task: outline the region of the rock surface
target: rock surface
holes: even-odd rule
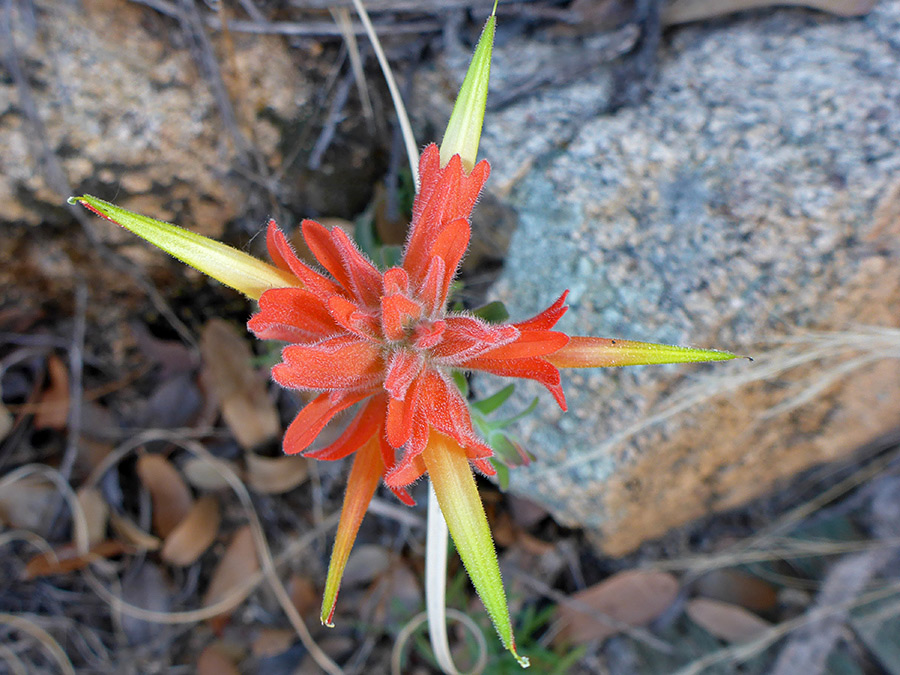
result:
[[[67,196],[47,181],[46,172],[35,160],[49,152],[56,156],[63,178],[73,190],[87,190],[158,218],[194,224],[199,231],[215,234],[241,211],[243,199],[229,175],[235,163],[235,146],[223,124],[215,99],[188,48],[175,46],[165,36],[181,37],[172,21],[140,5],[116,0],[88,0],[84,2],[36,2],[33,15],[23,11],[13,17],[13,34],[21,71],[27,82],[45,135],[37,137],[14,79],[0,81],[0,198],[4,206],[4,221],[34,225],[72,222],[60,204]],[[311,88],[298,77],[287,47],[280,38],[236,35],[231,45],[214,42],[222,59],[224,84],[233,96],[238,128],[270,163],[276,161],[282,136],[276,120],[292,119],[309,100]]]
[[[896,426],[900,409],[900,245],[900,78],[900,4],[883,2],[864,19],[843,20],[802,10],[769,11],[674,30],[660,58],[659,78],[649,99],[640,107],[602,116],[610,73],[603,70],[570,87],[543,94],[489,117],[482,148],[495,170],[489,186],[519,213],[503,273],[493,292],[521,319],[543,308],[568,287],[571,309],[560,325],[566,332],[727,349],[757,358],[711,366],[671,366],[563,373],[570,412],[564,416],[538,386],[519,386],[520,403],[542,396],[541,412],[521,426],[522,439],[538,459],[531,467],[513,471],[512,490],[543,502],[564,523],[593,529],[606,552],[620,554],[710,511],[734,507],[765,493],[803,468],[840,458]],[[499,82],[516,64],[509,45],[496,52]],[[496,385],[482,378],[475,383],[483,391]]]

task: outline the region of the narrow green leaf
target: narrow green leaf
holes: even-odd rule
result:
[[[515,391],[515,384],[510,384],[487,398],[472,402],[472,407],[485,415],[492,413],[505,403]]]
[[[234,248],[172,224],[157,220],[123,209],[105,201],[89,195],[72,197],[67,201],[71,204],[81,204],[98,215],[119,225],[192,267],[255,300],[259,298],[268,289],[301,286],[301,282],[293,275]]]
[[[496,2],[493,12],[485,24],[454,106],[440,149],[441,166],[445,166],[453,155],[459,154],[465,171],[471,171],[475,164],[483,123],[487,98],[493,42],[496,24]]]
[[[558,368],[587,368],[676,363],[718,361],[735,359],[742,357],[729,352],[614,339],[572,336],[567,345],[545,358]]]
[[[496,554],[488,523],[465,450],[449,438],[433,431],[422,455],[454,543],[467,572],[491,619],[504,645],[524,668],[528,666],[528,659],[518,655]]]
[[[490,323],[499,324],[509,320],[509,314],[503,302],[499,301],[492,301],[482,306],[472,310],[472,314]]]

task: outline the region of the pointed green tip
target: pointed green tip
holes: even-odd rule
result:
[[[294,275],[264,262],[222,243],[169,223],[153,219],[121,208],[113,204],[89,195],[72,197],[67,200],[70,205],[80,204],[97,215],[121,226],[190,266],[228,286],[233,288],[256,300],[267,290],[275,288],[297,287],[302,284]]]
[[[492,52],[496,23],[496,1],[494,10],[485,25],[477,45],[455,104],[440,147],[441,166],[445,166],[452,156],[460,154],[465,171],[471,171],[475,163],[483,125],[489,84]]]
[[[568,344],[556,352],[545,357],[558,368],[587,368],[699,362],[724,361],[740,358],[749,358],[725,351],[674,346],[615,339],[572,336]]]
[[[67,203],[74,206],[79,204],[83,198],[79,198],[74,196],[72,196],[67,199]]]

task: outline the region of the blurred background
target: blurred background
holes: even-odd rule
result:
[[[501,3],[482,151],[493,172],[473,218],[473,238],[456,299],[468,308],[503,300],[515,320],[531,316],[570,288],[565,332],[725,349],[754,358],[707,366],[664,366],[563,374],[570,412],[562,414],[541,388],[521,382],[498,416],[512,417],[538,398],[538,410],[506,431],[530,462],[510,470],[507,489],[481,480],[521,648],[540,673],[900,673],[900,264],[900,3],[894,0],[812,0],[788,6],[764,0],[538,0]],[[296,618],[303,618],[316,644],[348,672],[434,673],[422,612],[425,485],[416,485],[414,510],[377,494],[348,567],[332,630],[319,627],[318,609],[347,466],[281,456],[279,436],[305,400],[272,384],[267,373],[280,351],[246,333],[252,303],[66,201],[84,192],[265,256],[263,225],[272,216],[290,233],[306,216],[348,230],[384,251],[403,244],[414,192],[392,104],[369,42],[349,2],[325,0],[0,0],[0,655],[0,672],[183,673],[318,673]],[[465,0],[373,0],[367,3],[406,102],[419,144],[439,140],[489,6]],[[451,562],[449,604],[475,619],[474,629],[450,622],[459,667],[475,665],[481,649],[471,629],[487,638],[485,673],[515,672],[457,561]],[[504,385],[480,375],[469,384],[483,399]]]

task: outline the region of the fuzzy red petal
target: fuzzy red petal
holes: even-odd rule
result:
[[[331,317],[345,330],[360,337],[372,340],[379,338],[379,323],[377,318],[371,314],[360,309],[357,305],[341,296],[332,296],[327,303]]]
[[[427,271],[435,241],[449,223],[459,219],[468,219],[475,202],[490,172],[489,165],[484,160],[475,166],[470,174],[465,173],[458,154],[451,158],[445,168],[441,169],[436,146],[429,146],[423,153],[420,163],[421,188],[414,204],[413,217],[403,265],[415,283],[420,283]]]
[[[479,370],[502,376],[532,379],[544,385],[553,395],[562,410],[567,410],[564,393],[560,384],[561,380],[559,370],[545,359],[539,357],[510,360],[496,360],[484,357],[472,359],[466,362],[464,368]]]
[[[414,421],[416,410],[416,397],[407,395],[404,399],[392,398],[388,403],[385,427],[386,436],[391,446],[395,448],[400,448],[409,442],[414,430]]]
[[[431,256],[440,258],[444,261],[445,267],[438,304],[441,307],[445,306],[450,284],[467,249],[470,240],[471,230],[468,221],[464,218],[458,218],[442,230],[437,236],[431,250]]]
[[[285,387],[297,389],[317,389],[330,390],[371,388],[380,382],[384,365],[378,344],[350,336],[339,336],[310,345],[291,345],[282,350],[283,362],[273,367],[272,373],[275,380]]]
[[[326,297],[342,291],[339,286],[314,270],[298,259],[283,232],[277,227],[272,227],[274,221],[270,221],[270,225],[267,234],[267,243],[271,257],[280,267],[281,263],[303,282],[305,289],[321,297]]]
[[[433,357],[442,365],[455,367],[490,350],[511,343],[519,337],[519,330],[509,324],[493,325],[474,317],[452,316],[446,319],[447,326],[442,342],[433,348]]]
[[[315,439],[328,422],[338,413],[370,395],[372,392],[322,393],[303,408],[288,427],[284,436],[283,447],[285,454],[296,454],[306,449]]]
[[[322,301],[318,296],[304,289],[294,288],[270,289],[262,294],[259,300],[260,311],[253,316],[248,323],[248,327],[259,339],[274,339],[297,343],[317,342],[340,332],[340,328],[335,322]]]
[[[301,223],[304,240],[317,260],[343,288],[349,291],[352,287],[349,276],[344,266],[341,254],[336,245],[329,230],[318,222],[307,219]]]
[[[415,394],[418,405],[418,412],[432,428],[452,438],[465,448],[471,457],[487,457],[492,455],[492,450],[480,440],[473,429],[468,407],[455,385],[450,380],[434,370],[425,370],[419,380]]]
[[[552,305],[539,314],[532,318],[522,322],[514,324],[517,328],[524,330],[546,330],[552,328],[561,318],[566,312],[568,308],[564,303],[569,292],[567,289]]]
[[[303,453],[307,457],[320,460],[331,461],[345,458],[357,450],[374,435],[380,432],[386,413],[387,397],[383,394],[377,394],[369,399],[348,426],[346,430],[332,443],[325,447],[314,451]],[[391,460],[389,467],[393,465],[393,456]]]
[[[503,346],[484,352],[481,356],[486,359],[503,360],[544,356],[557,351],[566,345],[569,341],[569,336],[564,333],[546,330],[522,330],[517,338],[512,342]],[[466,367],[464,362],[460,367]]]
[[[426,471],[426,467],[424,462],[420,453],[414,456],[406,455],[393,469],[389,471],[385,477],[385,482],[388,487],[392,489],[404,487],[413,483],[423,476]]]
[[[386,338],[390,340],[400,340],[405,337],[408,327],[422,316],[422,307],[417,303],[404,295],[396,294],[381,298],[381,323]]]
[[[330,233],[337,249],[340,253],[355,295],[362,300],[364,304],[370,307],[377,307],[382,293],[382,275],[378,270],[359,250],[354,242],[339,228],[334,228]]]
[[[274,219],[270,219],[267,226],[266,239],[267,248],[269,256],[273,263],[282,270],[291,271],[290,267],[282,252],[281,248],[276,240],[277,234],[281,232]]]
[[[424,357],[419,353],[406,349],[398,349],[393,354],[387,369],[387,374],[384,381],[384,388],[393,399],[404,399],[412,383],[421,371],[424,364]]]

